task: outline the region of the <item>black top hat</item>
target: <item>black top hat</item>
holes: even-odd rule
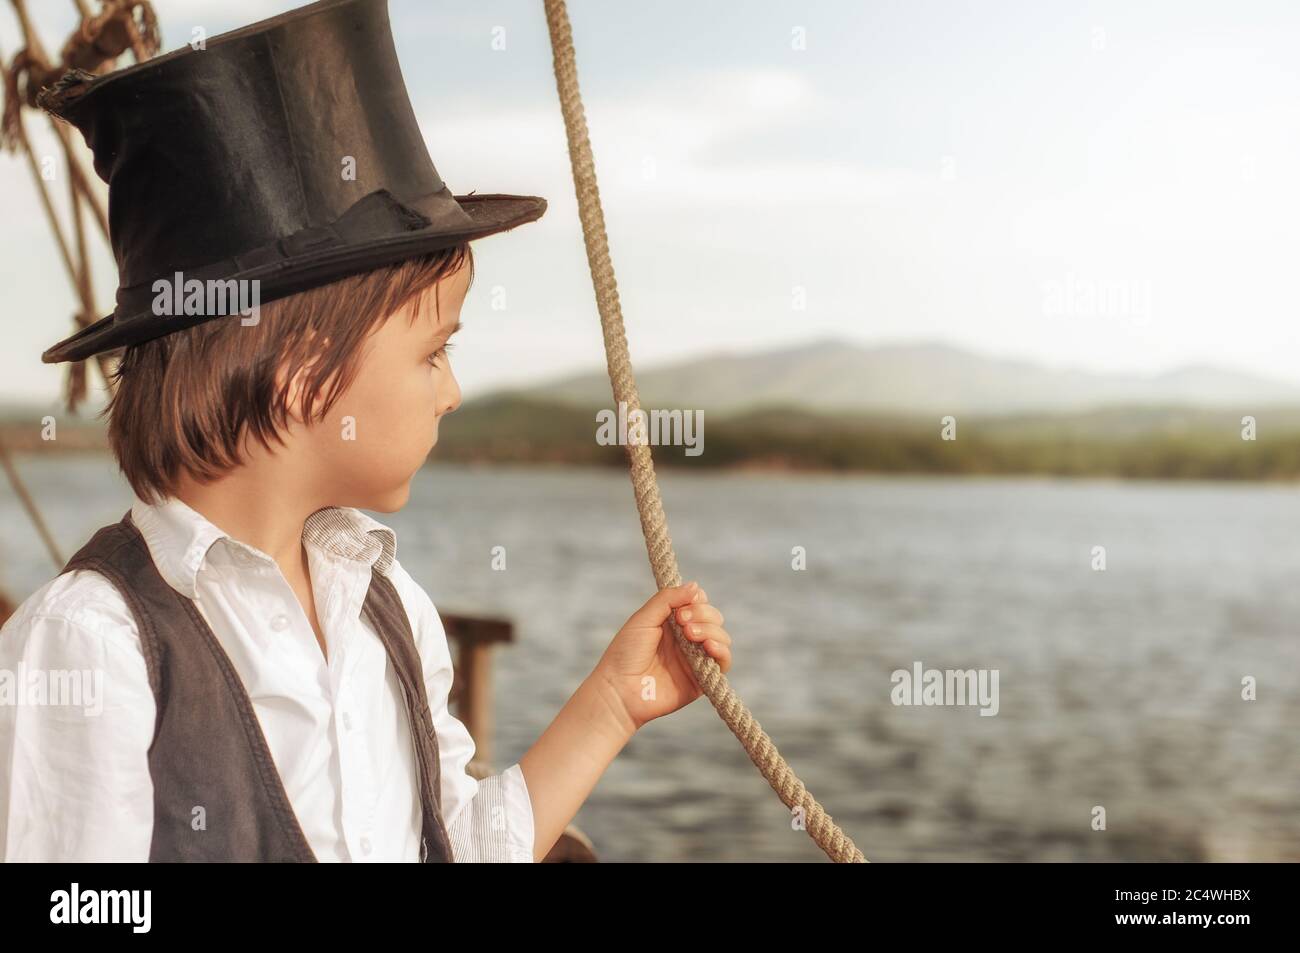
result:
[[[120,279],[115,311],[44,352],[46,364],[79,360],[122,346],[146,341],[219,317],[215,313],[155,315],[155,282],[162,280],[258,280],[259,301],[270,301],[389,263],[503,231],[540,218],[548,205],[542,197],[494,194],[451,195],[430,159],[406,91],[394,46],[385,0],[325,0],[210,39],[202,49],[188,47],[100,77],[75,71],[41,93],[43,107],[77,126],[93,153],[95,170],[109,186],[109,226]]]

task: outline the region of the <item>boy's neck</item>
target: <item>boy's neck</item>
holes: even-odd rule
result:
[[[173,492],[175,496],[228,535],[265,553],[276,561],[286,578],[292,579],[302,576],[305,556],[301,540],[305,521],[312,513],[326,505],[315,502],[312,495],[289,481],[262,479],[241,468],[211,483],[203,484],[188,478],[181,481]]]

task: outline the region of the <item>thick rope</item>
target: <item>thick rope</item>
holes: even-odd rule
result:
[[[76,0],[83,21],[63,46],[61,63],[52,65],[27,13],[25,0],[11,0],[21,26],[25,44],[8,67],[0,60],[4,75],[4,101],[0,127],[0,149],[24,150],[68,273],[81,304],[74,321],[83,328],[100,316],[95,307],[81,217],[81,206],[88,208],[106,241],[110,238],[106,212],[81,163],[66,125],[52,114],[47,116],[62,145],[69,174],[71,204],[78,255],[75,264],[69,246],[49,198],[32,146],[23,127],[22,107],[38,108],[40,99],[49,89],[62,86],[67,75],[91,78],[86,69],[98,71],[111,67],[119,55],[129,46],[139,61],[157,52],[159,41],[156,18],[147,0],[104,0],[102,13],[92,17],[84,0]],[[86,361],[68,364],[66,407],[73,413],[88,394]],[[111,357],[100,353],[95,360],[110,392],[113,388]],[[134,20],[137,7],[141,12],[141,23]]]
[[[629,417],[641,407],[632,371],[614,272],[610,256],[591,147],[579,87],[571,28],[564,0],[544,0],[553,52],[556,81],[565,124],[579,213],[601,322],[614,401],[626,403]],[[674,618],[669,616],[671,631],[699,686],[764,777],[790,810],[801,809],[808,835],[835,862],[866,862],[862,853],[827,814],[782,757],[769,737],[732,689],[716,662],[700,646],[685,638]],[[627,452],[636,502],[656,584],[660,589],[680,585],[681,579],[668,531],[648,444],[628,441]]]
[[[148,0],[106,0],[100,15],[93,17],[85,0],[75,0],[83,21],[62,49],[63,62],[57,67],[51,65],[37,36],[23,0],[11,0],[24,36],[25,45],[9,66],[0,50],[0,87],[4,93],[0,119],[0,148],[24,152],[62,259],[81,304],[76,321],[83,328],[99,316],[94,304],[88,252],[81,207],[87,206],[107,241],[109,234],[107,217],[80,164],[67,130],[51,115],[51,123],[61,142],[69,170],[70,205],[74,222],[75,260],[55,210],[33,148],[23,125],[22,107],[34,107],[38,92],[73,66],[99,70],[112,63],[129,45],[138,61],[151,57],[159,47],[157,19]],[[12,461],[8,448],[0,441],[0,464],[59,571],[66,562],[37,504]],[[72,362],[69,367],[68,408],[73,411],[86,394],[85,362]],[[95,356],[108,389],[114,389],[108,354]],[[135,8],[141,9],[141,24],[135,23]]]

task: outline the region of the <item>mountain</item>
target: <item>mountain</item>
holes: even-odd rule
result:
[[[1300,386],[1209,366],[1193,366],[1155,375],[1104,374],[981,355],[942,344],[902,344],[865,347],[836,339],[823,339],[795,347],[752,353],[721,352],[670,365],[637,368],[638,386],[644,408],[699,408],[726,415],[757,406],[797,407],[826,412],[874,413],[906,415],[1071,413],[1124,405],[1182,406],[1232,409],[1247,413],[1256,406],[1300,404]],[[508,392],[512,396],[591,407],[610,406],[610,384],[603,370]]]

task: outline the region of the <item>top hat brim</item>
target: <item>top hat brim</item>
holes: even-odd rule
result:
[[[468,218],[449,228],[445,222],[372,239],[286,257],[268,264],[220,274],[222,280],[258,280],[261,304],[393,263],[496,234],[539,219],[547,209],[546,199],[536,196],[493,194],[472,194],[453,197]],[[105,352],[140,343],[214,319],[207,315],[177,315],[161,319],[147,311],[132,310],[127,313],[120,308],[47,349],[41,356],[44,363],[80,361]]]

